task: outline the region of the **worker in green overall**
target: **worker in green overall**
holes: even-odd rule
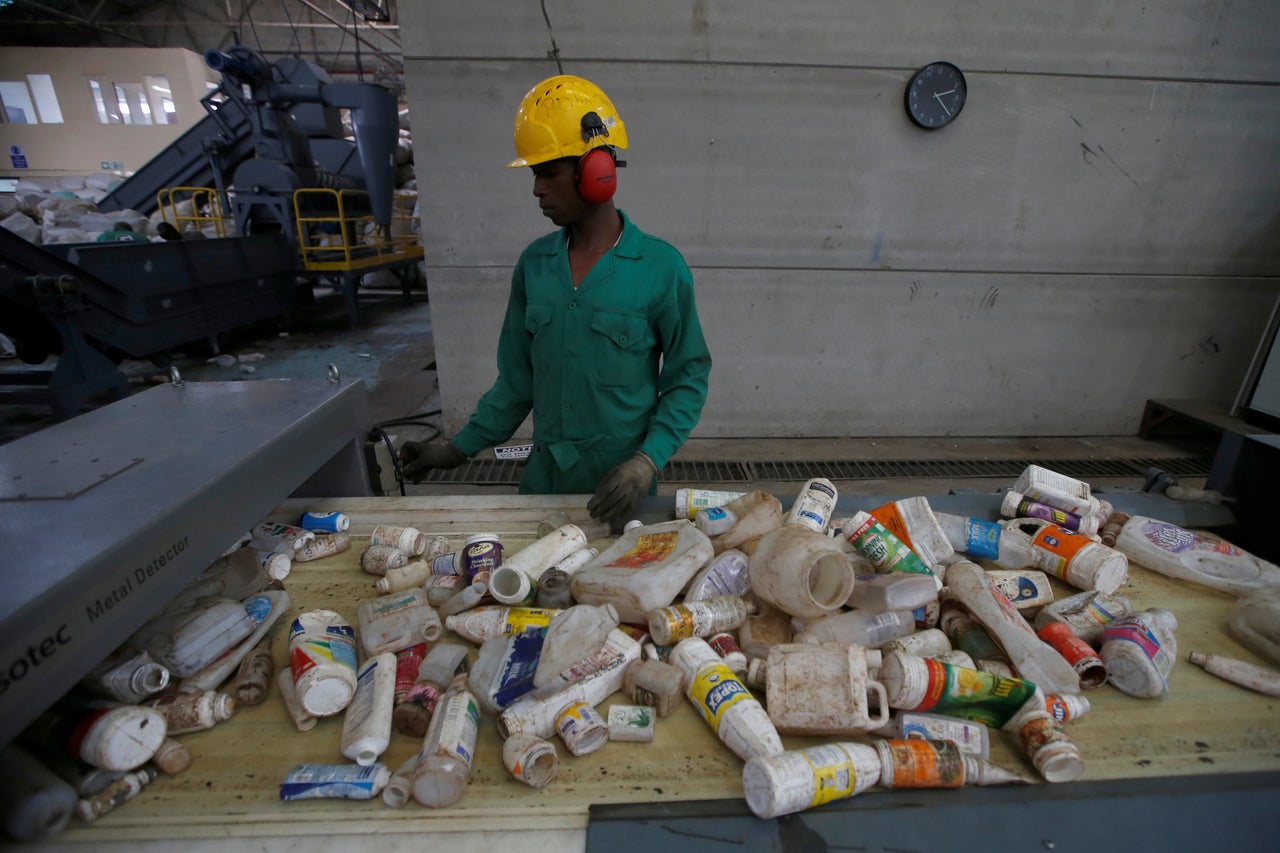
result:
[[[534,444],[520,483],[520,493],[591,493],[587,508],[595,519],[624,522],[645,495],[656,493],[656,476],[697,424],[706,398],[711,359],[698,318],[691,273],[677,248],[642,231],[613,203],[619,149],[627,148],[626,128],[609,98],[595,85],[580,77],[559,75],[539,83],[523,98],[514,121],[515,157],[508,168],[531,167],[534,194],[544,215],[561,229],[536,240],[525,249],[515,267],[497,353],[498,379],[479,401],[467,424],[446,444],[403,443],[404,475],[416,483],[431,469],[456,467],[479,451],[507,440],[532,410]]]

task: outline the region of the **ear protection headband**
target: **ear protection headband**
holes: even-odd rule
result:
[[[625,161],[618,161],[613,147],[607,144],[589,149],[579,160],[575,174],[575,182],[578,193],[587,202],[598,204],[610,201],[616,190],[616,168],[626,166]],[[581,121],[583,139],[588,142],[597,137],[610,135],[598,114],[593,111],[584,115]]]

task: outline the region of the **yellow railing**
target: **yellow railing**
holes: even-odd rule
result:
[[[395,196],[389,233],[377,225],[370,210],[367,192],[358,190],[308,189],[294,191],[294,210],[299,249],[305,269],[319,271],[352,270],[386,265],[423,256],[421,241],[413,215],[414,196]]]
[[[189,226],[207,236],[210,228],[217,237],[226,237],[226,227],[219,195],[215,189],[204,187],[173,187],[160,190],[157,199],[163,220],[174,226],[180,232],[186,231]],[[188,201],[191,207],[186,207]]]

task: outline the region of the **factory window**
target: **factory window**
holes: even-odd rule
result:
[[[34,99],[41,123],[52,124],[60,124],[64,122],[58,99],[53,85],[51,76],[47,74],[28,74],[27,81]]]
[[[26,84],[22,81],[0,81],[0,120],[14,124],[38,124],[38,118]]]
[[[112,84],[104,78],[90,77],[88,81],[95,108],[98,123],[105,124],[119,124],[123,121],[116,105],[115,99],[107,93],[113,93]]]
[[[149,101],[152,121],[156,124],[177,124],[175,104],[167,76],[161,75],[146,75],[143,79],[143,85]]]
[[[138,83],[114,83],[114,90],[118,112],[124,124],[131,125],[149,125],[153,124],[150,104],[144,96],[142,84]]]

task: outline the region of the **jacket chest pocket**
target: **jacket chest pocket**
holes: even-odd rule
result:
[[[553,317],[553,308],[550,304],[535,304],[526,305],[525,316],[525,330],[531,337],[531,355],[534,366],[535,373],[541,375],[546,373],[550,364],[549,359],[554,358],[553,345],[549,328]]]
[[[597,311],[592,315],[589,351],[592,379],[598,385],[604,387],[629,385],[648,380],[648,365],[655,339],[644,317],[610,312]]]

